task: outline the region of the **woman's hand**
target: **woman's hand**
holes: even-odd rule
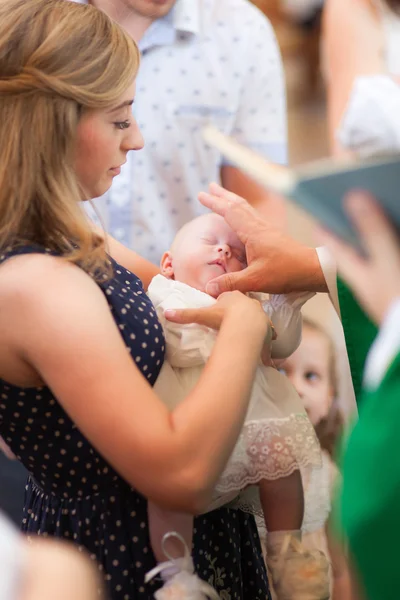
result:
[[[328,232],[322,232],[321,237],[322,243],[328,247],[336,259],[339,271],[343,278],[350,286],[365,309],[377,324],[381,324],[391,304],[395,299],[400,297],[400,245],[398,237],[377,203],[366,194],[362,193],[353,193],[345,202],[346,209],[358,233],[368,255],[368,259],[361,257],[357,252]]]
[[[269,319],[263,310],[261,304],[258,300],[251,298],[237,291],[222,293],[211,307],[171,310],[169,309],[165,311],[165,317],[170,321],[182,324],[196,323],[216,330],[220,329],[224,321],[232,317],[235,319],[245,319],[250,323],[254,322],[262,324],[270,323]]]
[[[327,287],[315,249],[304,246],[283,233],[280,229],[271,225],[242,198],[212,182],[210,186],[210,193],[203,192],[199,194],[199,199],[202,204],[216,213],[223,216],[228,225],[234,230],[246,247],[247,268],[241,271],[223,275],[209,282],[206,292],[215,297],[223,292],[237,290],[248,292],[283,293],[293,291],[304,291],[327,292]]]

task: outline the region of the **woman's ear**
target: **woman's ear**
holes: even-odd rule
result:
[[[167,251],[163,254],[160,265],[162,275],[170,279],[174,279],[174,271],[172,261],[173,263],[173,258],[171,252]]]

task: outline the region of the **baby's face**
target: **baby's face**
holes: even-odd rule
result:
[[[161,267],[163,274],[176,280],[187,284],[204,292],[209,281],[223,274],[242,270],[247,266],[246,259],[245,247],[234,232],[219,215],[211,213],[202,216],[187,224],[177,235],[170,251],[164,255]]]

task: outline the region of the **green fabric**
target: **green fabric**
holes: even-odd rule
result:
[[[360,306],[347,286],[338,277],[337,282],[340,309],[351,373],[356,400],[358,405],[361,395],[362,380],[365,362],[369,349],[373,342],[377,334],[377,327],[370,320]]]
[[[398,539],[400,535],[400,470],[399,449],[400,427],[400,352],[393,362],[380,386],[374,391],[364,390],[360,407],[360,417],[351,434],[343,460],[343,486],[341,504],[341,518],[349,543],[354,562],[360,573],[368,600],[398,600],[400,596],[400,569]]]
[[[400,568],[397,538],[400,533],[400,467],[398,443],[400,438],[400,354],[396,358],[378,389],[371,391],[361,389],[366,358],[377,333],[377,329],[361,308],[352,293],[342,281],[338,279],[338,293],[342,320],[354,389],[359,410],[359,417],[350,434],[343,442],[341,449],[341,463],[343,471],[343,488],[333,511],[338,533],[344,530],[355,566],[359,572],[367,600],[398,600],[400,596]]]

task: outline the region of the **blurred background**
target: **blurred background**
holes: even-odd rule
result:
[[[325,91],[323,77],[323,61],[321,47],[321,17],[323,0],[251,0],[268,17],[274,28],[280,47],[284,63],[286,79],[288,111],[289,157],[291,167],[310,161],[321,159],[329,155]],[[346,417],[355,409],[355,402],[341,323],[328,299],[322,294],[305,305],[303,312],[312,319],[317,320],[330,332],[336,344],[340,397],[340,402]],[[290,204],[288,208],[288,227],[292,236],[311,246],[317,245],[314,234],[315,224],[306,214]]]

